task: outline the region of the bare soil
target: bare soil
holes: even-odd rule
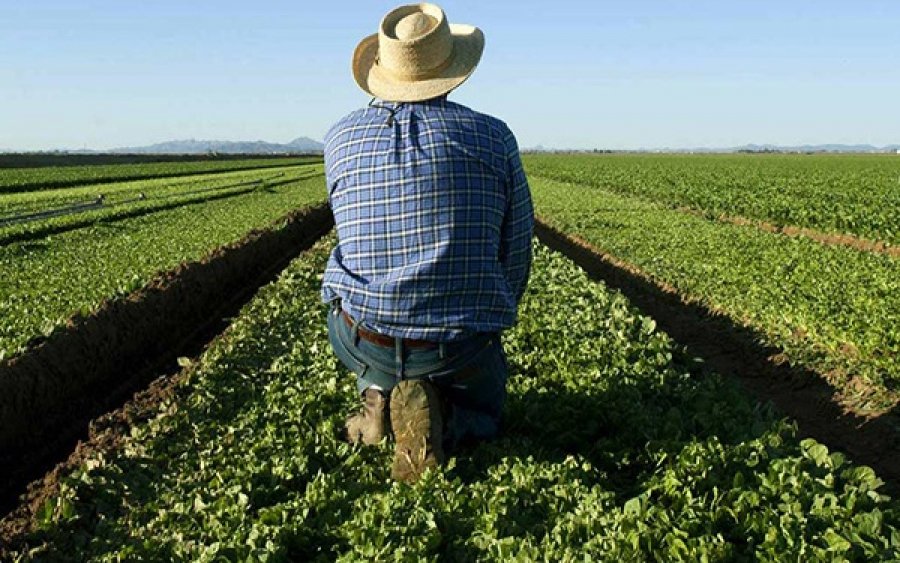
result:
[[[30,472],[21,474],[21,481],[32,479],[17,498],[13,507],[4,506],[3,516],[0,520],[0,561],[4,555],[4,545],[15,547],[18,538],[36,529],[35,516],[46,500],[58,494],[60,481],[90,458],[95,460],[98,454],[108,454],[117,449],[132,426],[148,420],[159,414],[159,406],[165,401],[176,396],[178,384],[188,372],[171,369],[172,373],[158,377],[142,390],[138,391],[122,406],[89,422],[86,434],[78,440],[73,449],[66,450],[67,443],[56,444],[58,449],[46,451],[51,469],[42,475],[43,466],[36,464],[30,468]],[[59,463],[52,464],[54,454],[58,456]]]
[[[0,516],[0,540],[7,540],[30,528],[33,512],[57,489],[58,477],[94,451],[114,449],[133,423],[154,415],[160,402],[170,395],[178,379],[177,357],[196,355],[261,286],[274,278],[288,262],[330,230],[334,222],[327,204],[290,213],[266,229],[253,231],[237,242],[216,250],[198,262],[184,263],[156,277],[141,289],[124,298],[104,302],[93,314],[71,316],[65,327],[20,356],[0,363]],[[157,379],[162,372],[170,375]]]
[[[593,277],[620,291],[639,309],[656,320],[658,326],[694,356],[700,358],[709,371],[735,378],[761,401],[770,402],[785,415],[796,421],[801,434],[815,439],[832,449],[846,452],[856,463],[871,466],[885,482],[885,492],[894,495],[900,493],[900,429],[897,407],[876,417],[859,415],[848,410],[842,403],[841,392],[829,384],[823,375],[806,368],[784,361],[783,351],[760,344],[759,335],[718,312],[684,298],[674,288],[657,282],[634,266],[617,260],[582,240],[554,229],[539,220],[535,227],[536,234],[543,244],[566,255]]]

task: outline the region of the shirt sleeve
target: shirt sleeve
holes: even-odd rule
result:
[[[507,131],[506,145],[508,153],[508,200],[502,230],[502,237],[500,249],[500,261],[503,266],[507,280],[518,304],[524,294],[532,262],[532,243],[534,218],[533,207],[530,190],[522,164],[517,142],[512,132]]]

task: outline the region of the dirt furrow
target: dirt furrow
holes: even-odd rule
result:
[[[897,408],[876,418],[865,418],[847,411],[840,403],[840,394],[816,372],[784,361],[781,350],[760,344],[758,336],[755,332],[696,302],[688,302],[671,287],[658,283],[632,265],[619,261],[580,239],[557,230],[538,219],[534,229],[543,244],[566,255],[593,277],[620,291],[639,309],[656,320],[659,327],[696,357],[700,358],[710,371],[735,378],[762,401],[769,401],[784,414],[797,422],[800,432],[832,448],[846,452],[858,463],[871,466],[886,483],[886,490],[893,494],[900,493],[900,437]]]
[[[7,514],[17,503],[28,482],[41,478],[56,463],[67,458],[80,440],[88,439],[90,421],[119,407],[182,356],[189,356],[224,328],[226,318],[233,316],[260,286],[275,278],[288,262],[330,230],[334,222],[327,204],[290,213],[268,228],[250,232],[242,240],[216,250],[198,262],[185,263],[155,278],[141,289],[123,298],[104,302],[90,315],[74,315],[63,328],[21,356],[0,363],[0,514]]]

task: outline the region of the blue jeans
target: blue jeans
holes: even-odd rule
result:
[[[464,440],[494,438],[498,433],[501,414],[505,400],[508,365],[498,333],[482,333],[462,341],[442,343],[434,348],[407,347],[400,342],[390,347],[380,345],[361,338],[356,334],[356,326],[349,326],[343,317],[339,305],[334,305],[328,314],[328,326],[331,345],[341,362],[357,376],[357,387],[360,393],[372,385],[379,386],[388,397],[395,384],[403,379],[425,379],[433,383],[450,406],[450,412],[445,429],[446,446],[451,449]]]

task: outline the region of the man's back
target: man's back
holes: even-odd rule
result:
[[[331,345],[343,365],[355,373],[361,408],[345,422],[348,441],[371,446],[392,437],[396,443],[391,475],[399,481],[414,482],[427,470],[444,464],[448,453],[464,441],[491,439],[499,432],[508,376],[508,365],[500,336],[514,322],[517,305],[524,292],[530,267],[533,214],[531,198],[514,137],[503,122],[447,101],[445,96],[468,79],[481,58],[485,36],[476,26],[450,23],[440,6],[424,3],[396,7],[382,18],[377,32],[357,43],[351,67],[357,86],[385,104],[354,112],[337,123],[326,136],[326,178],[339,241],[327,264],[321,295],[331,306],[327,321]]]
[[[442,98],[355,111],[336,124],[326,137],[325,157],[330,202],[335,215],[339,240],[325,273],[322,296],[327,302],[341,297],[345,311],[390,336],[452,341],[478,332],[496,332],[511,326],[529,272],[532,205],[514,137],[503,122]]]

